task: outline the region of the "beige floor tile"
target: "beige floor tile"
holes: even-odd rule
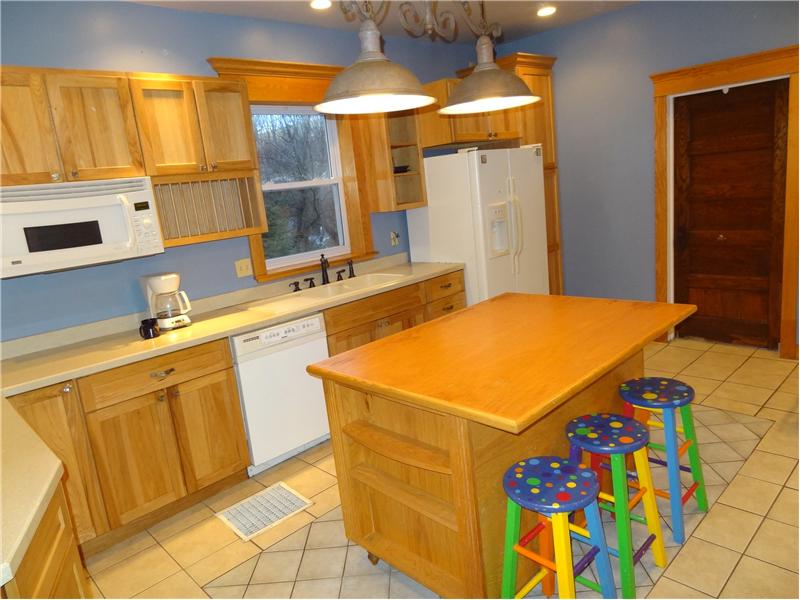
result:
[[[160,542],[210,517],[214,516],[213,510],[200,501],[199,503],[149,528],[149,532],[156,540]]]
[[[699,338],[690,338],[692,337],[684,338],[682,337],[673,339],[669,344],[670,347],[674,347],[687,348],[704,352],[705,351],[710,349],[714,346],[714,342]]]
[[[733,480],[745,462],[740,460],[738,461],[733,461],[718,463],[711,463],[710,467],[724,480],[720,483],[726,484]],[[708,485],[712,484],[712,480],[708,479],[707,484]]]
[[[359,546],[349,546],[347,553],[347,558],[344,571],[344,576],[369,575],[381,572],[387,572],[391,569],[385,561],[379,561],[377,565],[374,565],[369,561],[367,551],[363,548]]]
[[[389,597],[399,599],[403,598],[412,599],[430,599],[437,598],[437,595],[429,589],[400,571],[392,571],[390,579]]]
[[[306,550],[303,556],[297,576],[297,580],[317,579],[341,577],[343,572],[347,549],[346,547],[336,548],[318,549]]]
[[[726,442],[739,441],[755,439],[758,437],[755,433],[740,423],[728,423],[730,424],[710,425],[709,429],[723,441]]]
[[[284,479],[290,475],[307,467],[308,464],[296,458],[291,458],[283,462],[254,476],[258,482],[267,487],[275,483]]]
[[[323,548],[344,546],[348,546],[348,541],[345,535],[343,521],[329,521],[325,522],[318,522],[312,523],[309,535],[306,544],[306,548]]]
[[[649,368],[645,366],[644,373],[645,377],[651,377],[674,378],[677,374],[677,372],[667,371],[663,371]]]
[[[259,557],[256,555],[208,583],[205,587],[226,587],[244,585],[249,584],[251,578]]]
[[[205,592],[212,598],[219,599],[238,599],[242,598],[247,588],[246,584],[236,586],[211,587],[205,588]]]
[[[739,560],[740,554],[736,552],[696,538],[689,538],[679,553],[666,570],[665,575],[673,580],[712,596],[717,596]],[[702,568],[697,567],[702,564]]]
[[[745,475],[780,485],[784,484],[797,463],[795,459],[775,455],[759,451],[755,451],[748,459],[740,472]]]
[[[300,581],[296,581],[292,594],[292,598],[338,598],[341,585],[341,577],[330,578]]]
[[[290,551],[261,553],[256,567],[252,575],[250,583],[255,584],[260,583],[291,582],[295,580],[303,554],[303,550],[292,550]]]
[[[92,578],[88,578],[89,598],[100,599],[104,598],[99,588]]]
[[[784,488],[779,495],[768,514],[767,517],[795,527],[798,527],[798,491],[790,488]]]
[[[749,357],[756,351],[754,347],[736,344],[720,343],[718,342],[713,345],[711,349],[713,352],[733,354]]]
[[[746,555],[794,572],[798,572],[798,528],[767,518],[763,522],[746,551]]]
[[[733,418],[722,410],[718,410],[714,408],[699,406],[694,409],[693,412],[694,419],[697,424],[701,424],[706,426],[736,422]],[[701,408],[706,410],[698,410]]]
[[[645,359],[653,355],[668,346],[667,344],[662,342],[650,342],[643,348]]]
[[[278,583],[252,584],[248,587],[243,598],[264,598],[262,599],[273,598],[278,599],[285,598],[289,598],[294,586],[294,582],[282,582]]]
[[[719,499],[720,503],[761,515],[766,515],[781,489],[780,486],[739,474],[732,481]]]
[[[215,512],[219,512],[265,489],[263,485],[254,479],[247,479],[229,488],[225,489],[205,500],[205,503]]]
[[[722,398],[753,405],[759,406],[763,406],[772,393],[770,389],[735,383],[728,381],[724,381],[708,398]],[[708,401],[703,404],[708,405]]]
[[[258,545],[261,549],[266,549],[272,546],[307,525],[314,520],[314,516],[305,511],[303,511],[283,520],[278,524],[266,530],[262,533],[252,538],[251,541]]]
[[[689,385],[694,389],[696,394],[700,394],[709,395],[721,385],[721,382],[717,380],[701,377],[688,375],[683,375],[680,380]]]
[[[149,547],[155,545],[156,541],[148,532],[144,531],[133,536],[97,554],[88,557],[84,562],[88,572],[92,575],[119,563]]]
[[[720,598],[798,598],[798,574],[747,556],[743,556],[721,593]]]
[[[206,594],[192,579],[186,572],[181,570],[162,581],[135,596],[135,598],[207,598]]]
[[[798,446],[797,415],[790,413],[785,414],[794,417],[793,422],[785,420],[781,421],[776,421],[775,425],[766,434],[757,447],[759,450],[793,458],[798,458]]]
[[[161,544],[174,559],[185,568],[197,562],[240,538],[224,523],[216,517],[210,517],[162,541]]]
[[[787,411],[780,410],[765,406],[757,413],[757,417],[775,422],[779,422],[785,418],[791,413]]]
[[[763,419],[756,416],[745,415],[737,413],[731,413],[731,417],[737,422],[744,424],[748,424],[760,422],[765,422],[769,420]]]
[[[380,573],[379,574],[352,576],[343,576],[340,594],[340,598],[389,598],[389,573]]]
[[[766,403],[765,406],[779,410],[797,413],[799,404],[798,395],[794,393],[790,393],[782,391],[776,391],[769,399]]]
[[[343,515],[341,506],[337,506],[337,507],[321,516],[316,519],[318,521],[324,521],[341,520],[343,519]]]
[[[695,430],[698,443],[708,443],[721,442],[720,438],[707,427],[703,426],[697,426]],[[663,430],[658,430],[654,431],[651,431],[651,441],[663,444],[664,443]],[[660,433],[660,435],[655,435],[656,433]]]
[[[777,389],[792,370],[794,366],[788,362],[759,358],[750,358],[729,377],[728,381],[732,382],[768,388]]]
[[[314,465],[319,468],[336,477],[336,469],[333,454],[331,454],[314,463]]]
[[[764,437],[769,430],[775,424],[767,420],[759,420],[758,422],[754,422],[744,423],[743,425],[753,432],[760,438]]]
[[[276,552],[294,550],[301,550],[305,548],[306,541],[310,530],[310,525],[305,526],[266,549],[265,552]]]
[[[732,448],[743,458],[747,459],[753,452],[756,447],[760,441],[760,437],[759,439],[747,440],[735,442],[728,442],[728,446]]]
[[[180,571],[180,566],[164,549],[157,545],[152,545],[144,550],[124,560],[97,573],[93,577],[103,595],[107,598],[129,598],[151,587],[157,583]]]
[[[795,367],[789,375],[784,381],[778,389],[783,392],[790,393],[797,395],[800,391],[798,384],[798,369],[796,365]]]
[[[312,465],[308,465],[303,469],[298,471],[286,477],[283,481],[290,487],[306,498],[310,498],[330,487],[336,484],[336,478],[323,470]]]
[[[756,532],[764,517],[718,503],[711,508],[706,516],[692,534],[693,536],[742,553]]]
[[[729,377],[735,370],[747,360],[747,357],[740,355],[716,352],[712,350],[705,353],[699,358],[683,370],[681,374],[696,376],[723,381]]]
[[[238,539],[196,563],[186,569],[189,574],[199,585],[204,586],[259,553],[260,548],[249,542],[244,542]]]
[[[703,400],[703,405],[746,415],[753,416],[757,414],[760,408],[760,406],[747,403],[731,399],[712,395]]]
[[[799,486],[798,485],[798,468],[796,465],[795,467],[785,484],[789,488],[797,490]]]
[[[645,366],[650,369],[667,372],[678,372],[682,370],[699,358],[703,353],[702,351],[674,346],[671,345],[645,360]]]
[[[798,360],[791,359],[787,359],[781,358],[779,352],[776,350],[772,350],[761,348],[756,350],[752,356],[755,358],[762,358],[767,359],[778,360],[790,363],[796,365]]]
[[[663,576],[656,582],[647,598],[661,598],[666,599],[687,598],[711,598],[713,597],[699,591]]]
[[[701,443],[698,446],[700,455],[705,462],[712,463],[731,461],[742,460],[738,453],[723,442],[718,442],[716,443],[705,444]]]
[[[308,463],[312,464],[332,453],[332,448],[330,440],[321,443],[308,449],[296,456],[297,459],[302,460]]]
[[[307,512],[318,517],[327,513],[341,504],[340,496],[338,486],[335,485],[311,498],[310,499],[315,503],[307,509]]]

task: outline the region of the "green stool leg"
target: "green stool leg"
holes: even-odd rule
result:
[[[631,525],[628,504],[629,498],[625,459],[625,454],[611,454],[610,459],[612,470],[612,479],[618,541],[618,548],[620,572],[620,578],[623,598],[635,598],[635,582],[632,543]]]
[[[517,576],[518,555],[514,548],[519,539],[521,512],[521,507],[510,499],[507,500],[507,507],[504,552],[501,591],[501,598],[506,599],[514,599],[516,591],[515,589]]]
[[[708,503],[697,438],[693,420],[693,415],[691,405],[687,404],[679,408],[685,437],[692,442],[687,451],[692,472],[692,478],[697,484],[697,488],[695,491],[695,496],[699,510],[706,512],[708,509]]]

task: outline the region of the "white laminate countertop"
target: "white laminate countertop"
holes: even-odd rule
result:
[[[339,305],[462,269],[463,264],[445,263],[408,263],[373,272],[396,274],[400,276],[396,281],[326,298],[317,298],[301,292],[224,308],[192,317],[192,326],[168,332],[153,340],[142,340],[136,331],[129,331],[0,361],[0,373],[2,377],[2,395],[6,397],[164,354],[218,339],[281,323]]]
[[[63,472],[62,464],[17,412],[6,399],[1,399],[0,415],[2,438],[0,445],[0,486],[0,504],[2,510],[0,542],[0,585],[5,585],[14,575],[53,495]]]

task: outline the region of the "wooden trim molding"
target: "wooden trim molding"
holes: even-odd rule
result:
[[[519,52],[499,57],[495,61],[500,68],[504,70],[515,70],[519,68],[523,68],[530,73],[541,74],[549,74],[557,57]],[[456,73],[459,78],[464,78],[473,72],[474,66],[459,69]]]
[[[784,246],[782,285],[780,352],[782,357],[797,358],[798,294],[798,94],[797,90],[798,62],[798,45],[781,48],[651,75],[654,97],[654,115],[655,275],[656,301],[667,302],[668,278],[667,260],[668,250],[668,215],[669,113],[669,96],[691,93],[722,86],[787,76],[790,80],[789,119],[788,130]]]

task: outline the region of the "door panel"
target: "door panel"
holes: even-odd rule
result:
[[[241,410],[233,368],[229,368],[169,388],[168,392],[172,414],[178,439],[187,487],[190,493],[207,486],[247,467],[249,460]]]
[[[206,158],[211,170],[235,170],[256,168],[253,157],[254,147],[246,87],[243,83],[232,81],[195,81],[193,85],[196,99]]]
[[[774,347],[778,340],[783,242],[788,81],[778,80],[677,98],[675,102],[675,301],[698,304],[698,312],[677,328],[681,335],[698,335],[713,339]]]

